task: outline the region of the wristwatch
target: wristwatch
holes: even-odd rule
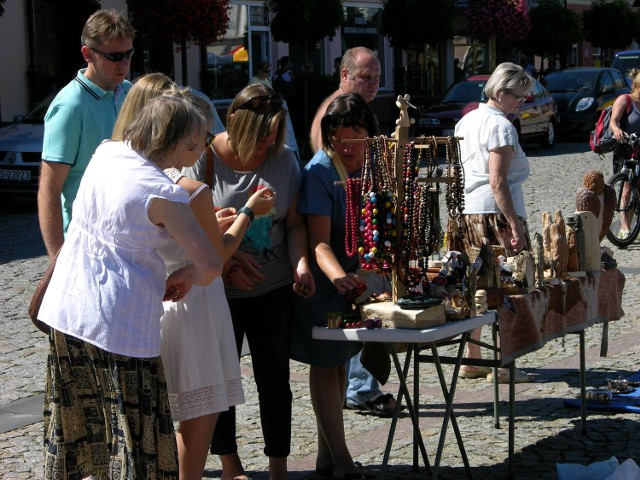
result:
[[[249,220],[249,224],[253,223],[254,217],[254,213],[252,209],[247,206],[243,206],[238,212],[238,214],[242,214],[243,213],[247,216]]]

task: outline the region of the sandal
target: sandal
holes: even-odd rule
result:
[[[531,377],[527,373],[520,369],[516,368],[515,371],[515,383],[527,383],[532,381]],[[510,377],[510,369],[498,369],[498,383],[502,384],[509,383]],[[488,382],[493,382],[493,371],[486,376]]]
[[[478,366],[467,366],[467,369],[460,368],[458,376],[460,378],[466,379],[485,378],[493,371],[490,367]]]
[[[389,404],[393,401],[395,404],[395,400],[392,394],[388,393],[383,395],[382,395],[373,400],[365,402],[364,406],[366,410],[378,416],[383,418],[392,417],[396,406],[392,407]],[[401,410],[403,410],[405,406],[401,406]]]

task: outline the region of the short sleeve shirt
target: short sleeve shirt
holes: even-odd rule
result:
[[[267,214],[255,217],[244,236],[239,249],[251,255],[261,266],[260,272],[266,277],[266,281],[258,283],[252,291],[247,292],[226,284],[226,293],[228,298],[239,298],[249,296],[258,296],[293,282],[292,267],[288,256],[285,217],[300,189],[301,175],[299,164],[291,149],[285,145],[279,154],[270,156],[263,165],[253,171],[237,171],[229,168],[214,151],[214,184],[212,190],[213,200],[216,207],[234,207],[237,211],[244,206],[251,195],[259,188],[270,187],[276,192],[275,206]],[[186,176],[205,182],[206,161],[203,156],[193,167],[182,170]]]
[[[457,124],[455,130],[455,137],[463,137],[460,141],[461,158],[465,177],[465,214],[501,213],[491,189],[489,182],[489,155],[490,151],[499,147],[509,146],[513,147],[515,152],[507,176],[507,181],[517,215],[526,219],[525,207],[522,186],[528,177],[530,172],[529,162],[519,143],[516,128],[499,109],[481,103],[478,108],[466,114]]]
[[[170,179],[152,162],[139,155],[122,142],[105,142],[98,148],[81,181],[75,205],[75,212],[38,316],[43,321],[55,329],[84,340],[108,352],[134,357],[149,358],[160,356],[160,320],[164,312],[162,302],[165,287],[166,267],[158,252],[171,238],[166,228],[153,224],[147,215],[154,198],[188,204],[188,193]]]
[[[126,95],[132,84],[126,80],[113,91],[106,91],[89,80],[84,74],[86,69],[78,70],[77,76],[58,93],[49,107],[44,120],[44,137],[42,159],[48,162],[69,164],[71,168],[63,186],[61,198],[64,230],[66,232],[72,216],[72,206],[76,196],[82,176],[96,148],[103,140],[111,138],[116,118]]]

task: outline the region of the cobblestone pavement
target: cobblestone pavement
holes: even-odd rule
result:
[[[36,282],[47,263],[39,233],[34,201],[14,201],[11,207],[0,206],[0,292],[3,298],[0,310],[0,406],[1,426],[10,424],[0,436],[0,477],[7,479],[41,479],[41,397],[46,357],[45,337],[31,325],[26,314],[26,306]],[[615,456],[621,461],[629,457],[640,463],[640,422],[636,414],[588,412],[587,436],[581,434],[580,411],[563,407],[563,398],[577,398],[579,387],[578,334],[548,342],[542,349],[518,359],[518,366],[535,376],[535,382],[516,385],[515,476],[519,479],[555,479],[555,462],[573,462],[585,464]],[[500,429],[494,429],[491,383],[481,380],[460,380],[456,393],[455,408],[474,479],[507,478],[507,385],[500,386]],[[540,212],[560,209],[566,216],[574,211],[574,194],[585,170],[602,169],[609,176],[611,159],[601,161],[582,144],[560,143],[551,151],[525,146],[531,165],[531,176],[525,194],[532,233],[540,230]],[[623,305],[627,316],[609,326],[609,352],[606,358],[599,357],[602,326],[593,326],[586,331],[587,361],[587,386],[603,386],[607,377],[625,376],[639,370],[640,349],[637,305],[639,297],[640,247],[638,243],[625,250],[613,249],[619,266],[627,276]],[[327,478],[314,475],[315,447],[315,423],[308,392],[306,366],[292,361],[292,383],[294,413],[292,447],[289,466],[292,479]],[[247,403],[238,410],[240,454],[253,479],[266,480],[267,459],[262,452],[263,444],[249,356],[242,358]],[[345,429],[353,456],[373,473],[379,472],[390,421],[345,410]],[[442,399],[434,369],[424,364],[421,368],[420,420],[429,459],[433,463],[442,417]],[[411,421],[405,416],[399,420],[386,478],[411,479],[425,477],[424,468],[417,473],[412,472]],[[450,429],[443,455],[439,479],[462,479],[467,477],[453,433]],[[204,478],[220,478],[220,464],[216,458],[210,456]],[[396,393],[398,384],[393,374],[384,390]],[[20,423],[35,422],[25,426],[12,427],[7,419]]]

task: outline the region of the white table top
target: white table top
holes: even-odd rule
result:
[[[444,324],[424,329],[383,328],[369,330],[365,328],[351,329],[331,329],[324,327],[314,327],[312,331],[312,337],[316,339],[340,341],[355,341],[378,342],[386,343],[391,342],[422,343],[428,343],[435,342],[467,332],[479,327],[496,322],[496,313],[491,311],[469,319],[451,321]]]

